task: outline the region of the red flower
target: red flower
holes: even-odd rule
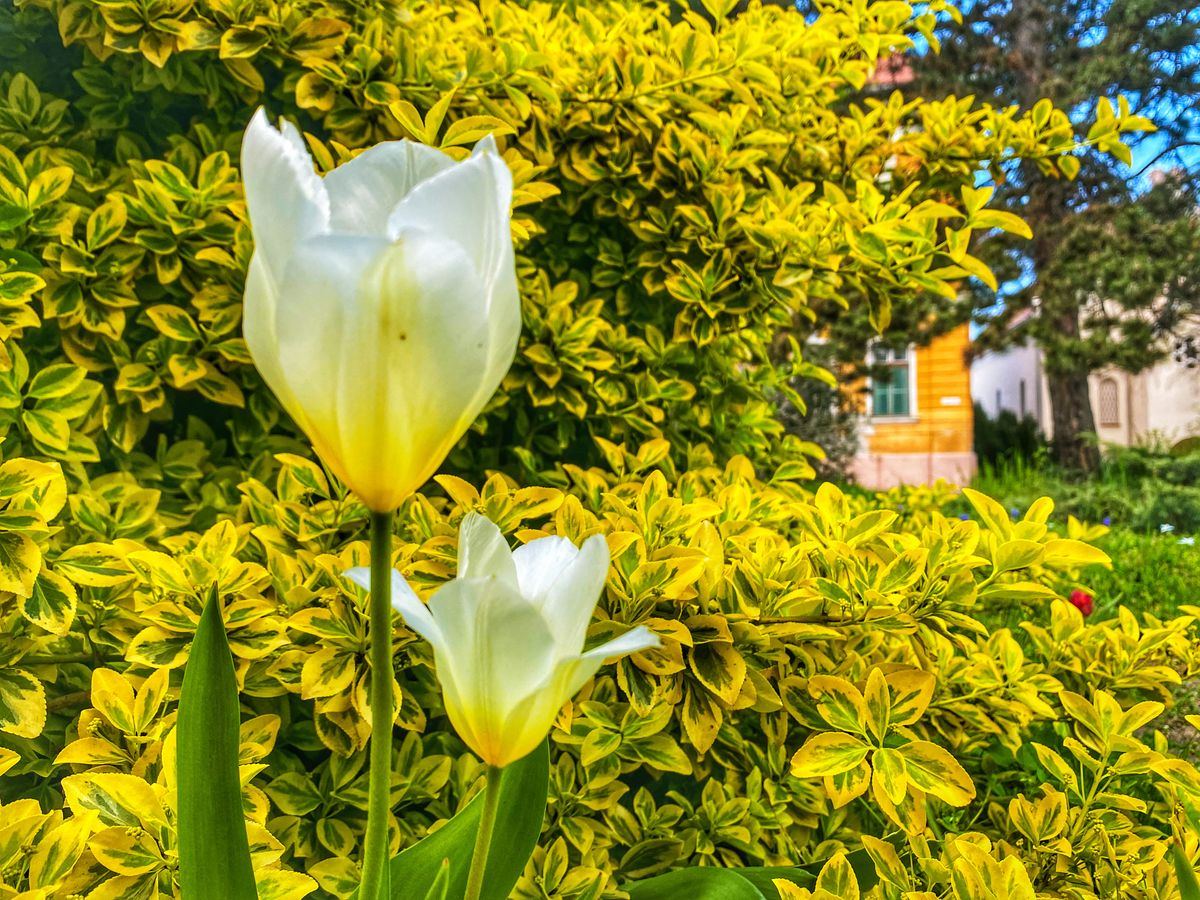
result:
[[[1081,612],[1083,616],[1089,616],[1094,610],[1094,597],[1089,593],[1080,589],[1074,589],[1069,596],[1069,602],[1073,605]]]

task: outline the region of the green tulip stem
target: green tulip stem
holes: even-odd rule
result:
[[[369,625],[371,684],[370,704],[372,725],[369,753],[368,813],[362,871],[361,900],[390,900],[389,865],[389,819],[392,766],[393,699],[391,687],[393,673],[391,583],[391,535],[392,511],[370,513],[370,566]]]
[[[485,793],[479,828],[472,858],[464,900],[479,900],[481,895],[490,846],[496,822],[499,804],[502,768],[494,766],[487,766]]]

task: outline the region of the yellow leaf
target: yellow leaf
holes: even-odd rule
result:
[[[903,757],[909,779],[923,791],[938,797],[952,806],[964,806],[976,796],[975,787],[968,774],[958,762],[943,748],[928,741],[913,741],[897,749]]]
[[[745,681],[747,669],[745,661],[740,652],[731,645],[711,641],[695,647],[688,653],[690,666],[697,679],[714,694],[727,704],[732,704],[737,700]]]
[[[724,717],[722,710],[706,691],[688,687],[685,691],[685,695],[681,713],[681,720],[689,740],[701,755],[711,748]]]
[[[871,784],[872,768],[865,759],[854,768],[838,774],[825,777],[824,785],[835,808],[842,808],[850,802],[865,793]]]
[[[817,878],[816,889],[826,891],[831,895],[839,900],[860,900],[860,889],[855,875],[844,850],[839,850],[823,866]]]
[[[1008,537],[1012,531],[1012,524],[1008,513],[1000,503],[978,491],[968,488],[962,488],[962,494],[970,503],[986,527],[1001,537]]]
[[[119,875],[133,876],[146,874],[157,870],[165,864],[156,843],[148,833],[138,828],[120,827],[110,827],[94,835],[88,842],[88,847],[99,862],[111,871]]]
[[[33,889],[54,887],[71,872],[86,846],[86,837],[97,827],[97,816],[93,813],[70,817],[41,837],[35,850],[29,861],[29,886]]]
[[[808,691],[817,701],[817,711],[831,727],[861,735],[865,734],[863,723],[867,720],[866,706],[862,695],[854,685],[844,679],[833,676],[817,675],[808,680]]]
[[[123,559],[113,550],[112,545],[100,543],[87,543],[70,547],[55,560],[55,569],[79,586],[110,587],[123,583],[130,578],[131,574]]]
[[[91,773],[68,776],[62,780],[62,786],[67,804],[75,814],[83,814],[90,810],[98,813],[102,821],[110,825],[126,827],[139,827],[154,831],[167,825],[167,820],[154,787],[139,777],[117,773]]]
[[[872,786],[876,794],[882,793],[894,804],[900,804],[907,792],[908,778],[904,759],[896,749],[885,748],[874,751],[870,760],[873,771]]]
[[[31,595],[23,600],[21,606],[22,614],[31,622],[55,635],[65,635],[69,630],[75,616],[77,603],[77,595],[74,586],[60,575],[47,569],[43,569],[35,580]]]
[[[772,879],[772,885],[779,897],[779,900],[808,900],[811,896],[810,892],[806,889],[802,888],[794,883],[783,879]]]
[[[108,669],[101,668],[93,670],[91,686],[91,699],[93,707],[119,729],[128,734],[134,733],[133,712],[135,693],[131,684],[123,675]]]
[[[90,737],[77,740],[67,745],[54,759],[56,765],[74,764],[92,767],[104,765],[126,766],[130,761],[129,754],[106,739],[95,737]]]
[[[1026,568],[1037,564],[1043,560],[1044,550],[1042,543],[1034,541],[1017,539],[1003,542],[996,549],[994,557],[992,574],[996,575]]]
[[[873,667],[868,676],[864,694],[864,700],[867,713],[867,725],[871,732],[879,742],[883,741],[890,727],[891,707],[891,698],[886,679],[878,667]]]
[[[1045,543],[1042,564],[1059,568],[1079,567],[1095,564],[1112,569],[1112,562],[1107,553],[1082,541],[1069,539],[1053,538]]]
[[[25,534],[12,531],[0,532],[0,591],[6,591],[26,599],[32,595],[35,580],[41,567],[42,553],[32,538]]]
[[[890,673],[887,677],[887,682],[893,693],[891,713],[893,724],[898,726],[911,725],[920,719],[930,703],[936,684],[936,678],[932,673],[917,669],[908,669]]]
[[[23,738],[34,738],[40,735],[45,724],[47,711],[44,687],[40,681],[28,672],[20,669],[0,669],[0,730]]]
[[[133,707],[133,725],[136,733],[145,734],[150,728],[159,714],[166,699],[166,695],[169,685],[169,670],[161,667],[145,680],[137,692]]]
[[[971,227],[982,229],[996,228],[1006,232],[1016,234],[1027,239],[1031,239],[1033,234],[1028,224],[1017,215],[1000,210],[983,209],[970,218]]]
[[[259,869],[255,874],[258,900],[299,900],[318,889],[318,883],[311,877],[302,873],[278,869]]]
[[[798,777],[811,777],[832,776],[855,769],[866,757],[870,748],[865,742],[849,734],[831,732],[812,735],[793,756],[791,762],[792,774]]]
[[[304,700],[322,697],[331,697],[344,691],[353,683],[356,672],[356,659],[354,654],[340,647],[325,647],[310,655],[304,664],[301,674],[301,695]]]

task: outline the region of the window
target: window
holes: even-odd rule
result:
[[[1027,413],[1026,390],[1026,380],[1021,378],[1019,386],[1019,404],[1020,416],[1022,419],[1026,417]]]
[[[1120,425],[1118,387],[1116,379],[1107,377],[1100,381],[1098,394],[1100,426],[1115,427]]]
[[[872,365],[874,372],[871,380],[872,416],[910,416],[913,408],[910,388],[911,366],[909,353],[906,348],[897,349],[878,345],[872,351]]]

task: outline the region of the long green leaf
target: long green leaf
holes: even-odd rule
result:
[[[257,893],[244,820],[238,769],[240,715],[234,665],[224,628],[219,597],[214,585],[201,617],[185,670],[177,723],[178,837],[181,894],[189,900],[256,900]]]
[[[1200,900],[1200,881],[1182,849],[1177,843],[1173,848],[1172,854],[1181,900]]]
[[[549,752],[545,742],[538,750],[503,770],[498,817],[489,852],[481,900],[507,900],[537,843],[545,813],[549,779]],[[391,862],[392,897],[396,900],[410,900],[428,895],[443,867],[444,860],[451,861],[445,898],[459,900],[464,896],[474,844],[480,821],[483,797],[482,792],[440,829],[400,853]]]
[[[678,900],[683,897],[689,900],[765,900],[763,892],[750,880],[739,874],[739,870],[705,867],[678,870],[635,883],[623,885],[622,889],[629,893],[631,900]]]

